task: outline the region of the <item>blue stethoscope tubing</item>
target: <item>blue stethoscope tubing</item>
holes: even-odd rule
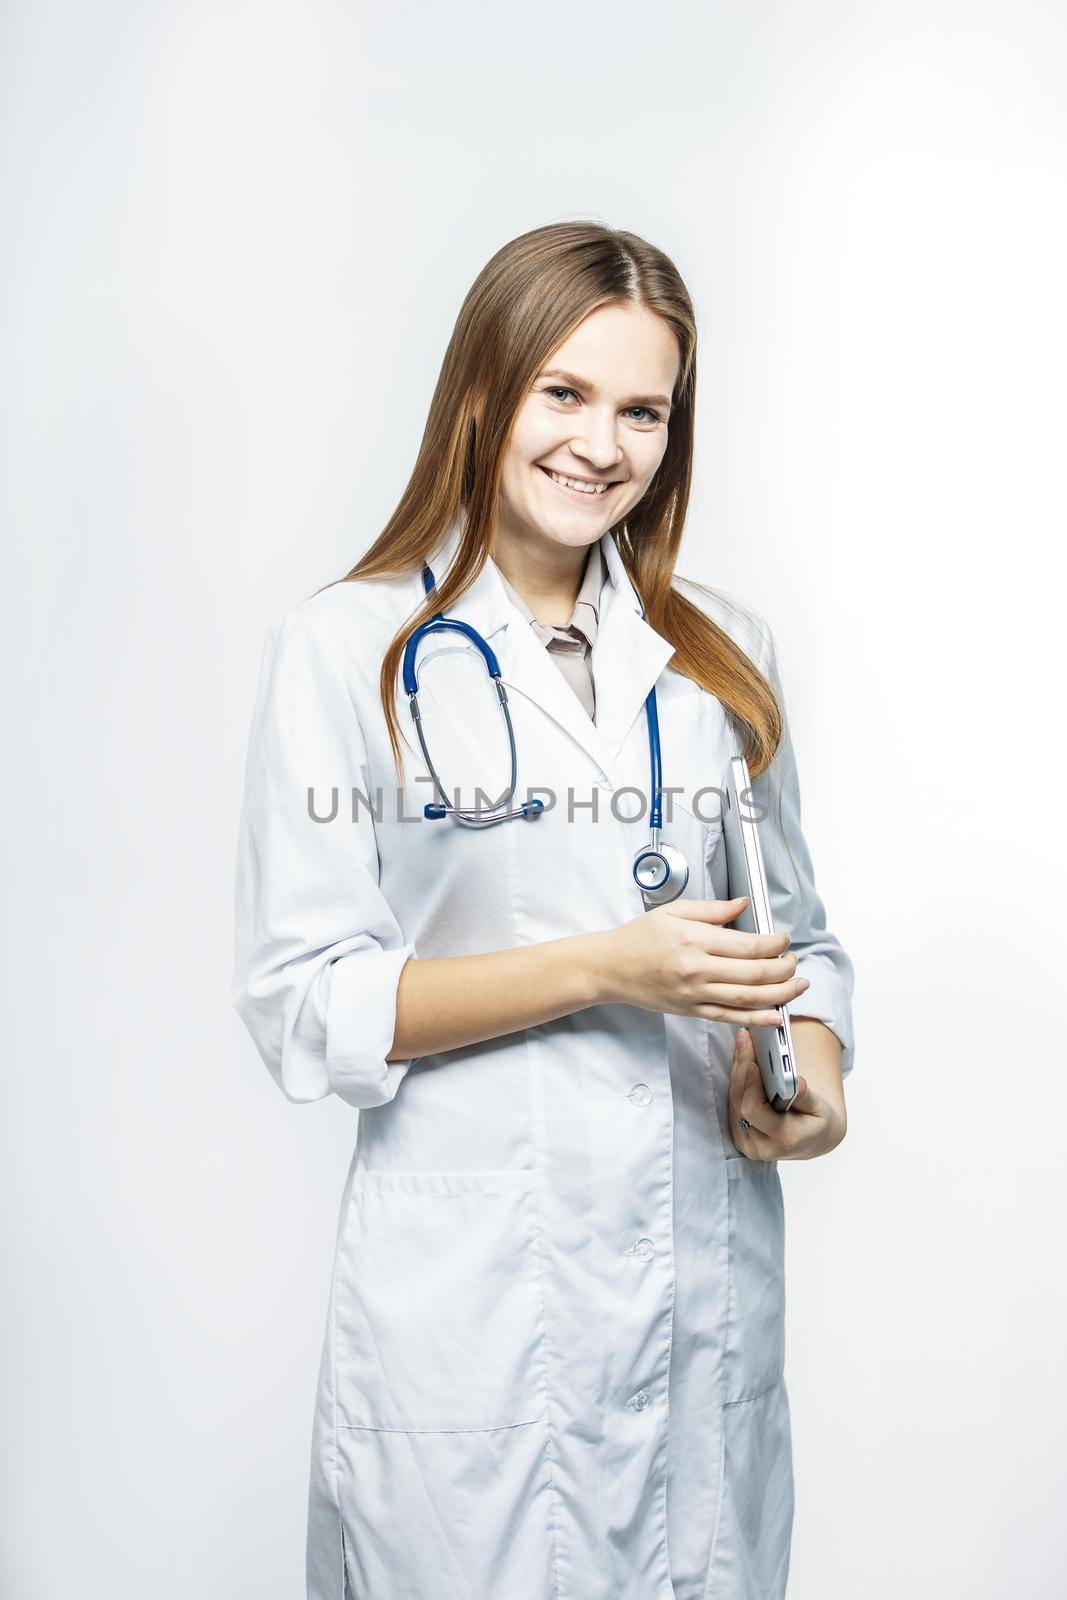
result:
[[[517,780],[516,742],[507,697],[497,656],[477,630],[469,624],[439,612],[415,630],[406,644],[403,665],[403,682],[418,740],[438,798],[424,807],[424,817],[435,821],[449,814],[465,826],[484,827],[516,817],[535,819],[544,809],[544,801],[535,799],[512,806]],[[494,806],[480,809],[456,807],[449,801],[429,754],[418,703],[417,652],[421,640],[430,634],[448,631],[460,632],[480,653],[495,687],[506,726],[510,752],[510,778],[506,796]],[[689,880],[689,867],[683,852],[659,839],[662,827],[662,758],[655,684],[645,700],[650,756],[651,785],[650,806],[650,843],[635,854],[632,871],[634,879],[649,906],[665,904],[681,896]],[[430,565],[423,564],[422,575],[426,595],[436,586]]]

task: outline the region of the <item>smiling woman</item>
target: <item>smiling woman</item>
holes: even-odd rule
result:
[[[851,961],[827,926],[800,824],[799,789],[770,629],[754,610],[675,574],[692,469],[696,334],[690,298],[670,259],[638,236],[587,222],[541,228],[508,243],[480,272],[456,320],[412,476],[385,530],[346,577],[293,607],[269,633],[249,746],[237,874],[233,998],[268,1068],[291,1101],[338,1096],[361,1113],[340,1218],[314,1425],[308,1532],[308,1600],[472,1600],[782,1600],[790,1556],[792,1464],[784,1367],[783,1207],[776,1161],[824,1155],[844,1136],[843,1079],[852,1066]],[[727,899],[721,822],[691,808],[740,750],[748,757],[764,826],[763,855],[778,934],[756,936],[731,927],[743,903]],[[801,995],[806,1028],[797,1030],[801,1090],[787,1114],[773,1113],[734,1038],[743,1025],[774,1023]],[[473,819],[448,801],[424,807],[433,767],[496,793],[508,767],[554,802]],[[686,867],[663,888],[635,876],[660,790],[659,731],[675,807],[663,843]],[[392,775],[403,804],[316,823],[305,809],[309,786],[377,793]],[[403,692],[419,738],[402,738]]]
[[[603,305],[586,316],[555,352],[553,367],[540,373],[517,411],[502,462],[493,559],[512,583],[538,607],[557,610],[574,601],[591,538],[626,518],[643,498],[663,460],[669,437],[670,395],[679,379],[680,343],[664,320],[638,304]],[[640,387],[666,391],[657,395],[658,410],[634,393],[635,377]]]

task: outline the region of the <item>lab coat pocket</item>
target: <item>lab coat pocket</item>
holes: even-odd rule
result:
[[[725,837],[721,818],[718,821],[705,827],[705,897],[709,899],[725,900],[729,898],[729,887]]]
[[[718,800],[713,792],[698,802],[701,811],[699,815],[674,796],[670,813],[671,821],[664,824],[663,835],[664,841],[682,849],[690,865],[690,876],[686,891],[687,898],[727,899],[727,875],[725,843],[721,817],[717,816]]]
[[[365,1172],[355,1174],[339,1240],[333,1294],[334,1366],[337,1423],[342,1427],[407,1431],[462,1431],[504,1428],[543,1420],[546,1406],[536,1173],[526,1170],[460,1172]]]
[[[776,1161],[756,1161],[740,1156],[727,1160],[729,1220],[729,1280],[725,1369],[725,1400],[727,1404],[755,1398],[781,1380],[784,1374],[784,1200]]]

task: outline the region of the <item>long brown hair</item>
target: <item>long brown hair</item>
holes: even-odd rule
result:
[[[753,779],[768,766],[782,737],[782,714],[772,687],[734,640],[673,586],[674,568],[686,518],[691,485],[696,377],[696,323],[690,299],[676,267],[663,252],[632,233],[585,221],[552,224],[524,233],[501,248],[480,271],[461,308],[441,369],[415,466],[402,497],[382,533],[341,581],[399,577],[420,570],[460,507],[465,508],[464,535],[451,569],[388,645],[379,675],[383,707],[399,780],[402,762],[395,693],[404,647],[416,626],[450,607],[478,576],[492,548],[503,459],[514,421],[535,377],[551,356],[591,312],[608,305],[637,304],[662,317],[677,338],[680,360],[666,452],[644,497],[611,533],[652,628],[676,648],[669,666],[717,696],[741,737]]]

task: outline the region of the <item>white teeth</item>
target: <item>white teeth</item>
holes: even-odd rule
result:
[[[605,493],[610,485],[606,484],[593,484],[566,477],[550,469],[546,469],[553,480],[560,484],[586,494],[597,495]]]

